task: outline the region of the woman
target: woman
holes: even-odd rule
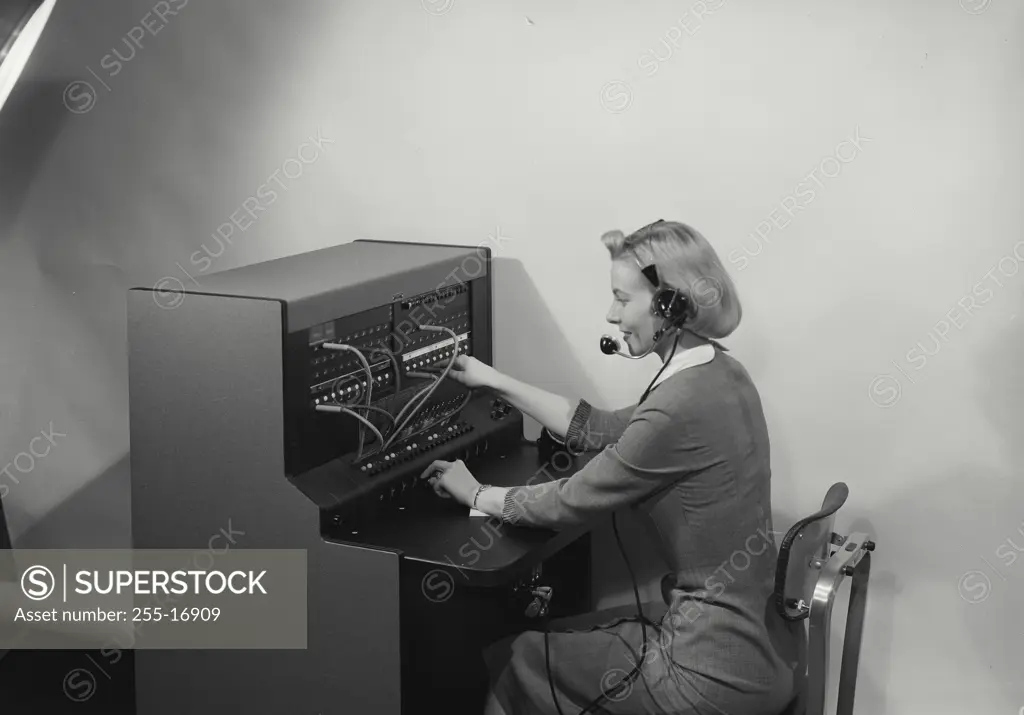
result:
[[[576,714],[590,704],[588,712],[699,715],[779,715],[792,697],[799,630],[774,612],[772,596],[777,550],[772,531],[769,438],[758,393],[745,369],[715,341],[734,332],[743,314],[734,286],[712,247],[700,233],[683,223],[658,221],[625,238],[618,230],[601,236],[612,257],[611,284],[614,300],[606,320],[619,328],[632,356],[655,352],[664,364],[637,405],[609,412],[523,384],[470,357],[460,356],[449,375],[466,386],[487,388],[533,418],[571,450],[600,450],[599,454],[571,477],[532,486],[501,488],[480,484],[462,462],[437,461],[424,473],[438,493],[514,524],[555,529],[595,520],[628,506],[640,512],[672,570],[662,580],[663,605],[647,606],[643,621],[620,608],[588,615],[549,633],[527,632],[489,648],[486,656],[493,680],[486,714]]]

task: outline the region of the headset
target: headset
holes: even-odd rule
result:
[[[671,329],[680,329],[685,322],[692,321],[696,314],[695,305],[688,295],[682,290],[663,286],[655,264],[644,265],[635,250],[631,251],[639,269],[655,290],[650,309],[652,315],[662,318],[664,322],[661,328],[655,332],[651,346],[640,355],[631,355],[627,352],[622,351],[618,340],[606,334],[600,338],[600,350],[607,355],[617,354],[628,359],[640,359],[647,356],[653,351],[667,331]],[[636,231],[631,237],[641,234],[648,229],[665,222],[661,219]]]

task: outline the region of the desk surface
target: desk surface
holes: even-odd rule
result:
[[[589,527],[578,527],[557,531],[504,524],[494,517],[471,517],[467,508],[438,497],[426,488],[407,506],[386,511],[378,518],[354,531],[345,529],[323,534],[326,541],[389,549],[401,552],[405,558],[440,566],[455,567],[468,581],[481,586],[500,585],[542,562],[588,532]],[[466,464],[480,482],[500,486],[524,485],[536,474],[541,474],[531,483],[550,481],[541,470],[546,466],[548,474],[558,478],[571,476],[597,454],[590,452],[575,458],[572,467],[566,468],[565,457],[559,457],[557,464],[565,470],[560,472],[550,464],[539,460],[537,447],[526,443],[483,461]]]

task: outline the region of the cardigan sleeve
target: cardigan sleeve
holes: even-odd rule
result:
[[[616,442],[624,432],[637,406],[633,405],[614,411],[603,410],[595,408],[582,398],[578,403],[563,441],[556,436],[548,432],[556,442],[566,445],[570,451],[577,453],[596,451]]]
[[[510,488],[505,496],[502,519],[508,523],[539,527],[558,528],[582,524],[640,500],[661,489],[666,489],[688,473],[705,469],[716,461],[707,446],[688,436],[681,410],[650,399],[635,411],[616,442],[608,446],[572,476],[544,483]]]

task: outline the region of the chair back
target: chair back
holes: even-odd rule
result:
[[[875,545],[862,532],[843,536],[834,531],[835,515],[850,495],[846,483],[837,482],[829,488],[818,511],[796,522],[789,530],[780,545],[775,579],[774,606],[781,617],[788,621],[799,621],[804,638],[799,653],[796,694],[782,715],[824,715],[829,665],[829,641],[832,608],[836,592],[846,576],[853,577],[840,677],[837,715],[853,715],[853,701],[870,567],[870,553]]]

